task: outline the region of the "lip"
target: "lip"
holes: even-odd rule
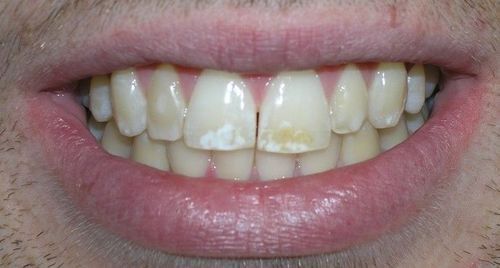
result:
[[[29,124],[43,149],[48,168],[54,171],[77,206],[91,218],[112,232],[145,246],[180,255],[218,257],[257,257],[300,256],[337,251],[370,240],[400,227],[425,207],[427,195],[443,180],[447,179],[465,149],[478,121],[484,88],[477,77],[472,76],[456,80],[448,80],[435,105],[433,116],[422,128],[401,145],[366,162],[310,176],[272,182],[235,183],[211,178],[191,179],[166,172],[161,172],[105,153],[83,125],[81,112],[68,113],[67,106],[77,106],[74,102],[62,104],[51,92],[39,91],[27,100]],[[450,40],[434,38],[437,33],[414,37],[420,26],[416,21],[394,25],[394,20],[371,16],[363,26],[344,15],[337,19],[298,24],[290,21],[280,24],[282,17],[265,29],[258,27],[255,20],[260,17],[251,11],[233,15],[235,23],[226,23],[208,16],[194,16],[197,21],[186,19],[168,24],[162,23],[156,17],[142,24],[113,27],[76,48],[70,45],[62,50],[68,57],[50,63],[43,67],[34,65],[31,78],[21,82],[29,88],[50,88],[94,74],[110,72],[124,67],[159,62],[169,62],[191,67],[212,68],[249,72],[259,70],[298,69],[321,65],[335,65],[346,62],[397,61],[431,63],[465,74],[476,74],[478,69],[473,60],[462,50],[448,47]],[[391,47],[382,45],[400,40],[409,47]],[[235,34],[211,39],[222,30]],[[352,36],[363,37],[360,42],[353,42]],[[304,44],[305,37],[315,40],[310,44]],[[393,29],[382,33],[374,31],[384,28]],[[327,53],[332,44],[337,49]],[[370,11],[359,10],[360,16]],[[371,51],[360,56],[360,51]]]

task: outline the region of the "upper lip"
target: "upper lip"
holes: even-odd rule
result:
[[[454,164],[467,143],[479,111],[475,108],[480,100],[480,90],[472,91],[467,87],[481,87],[469,78],[452,93],[445,90],[442,94],[449,100],[436,109],[436,116],[420,131],[399,147],[367,162],[313,176],[285,181],[237,184],[216,180],[193,181],[109,156],[100,150],[78,118],[53,105],[53,100],[43,93],[28,101],[30,123],[41,138],[49,165],[55,169],[65,187],[82,210],[115,233],[143,244],[178,254],[216,256],[267,256],[315,254],[341,249],[384,233],[406,221],[421,205],[427,192]],[[208,15],[187,17],[178,21],[155,18],[142,24],[114,26],[76,46],[69,45],[60,51],[68,57],[44,63],[50,71],[35,81],[22,81],[28,85],[42,89],[50,88],[98,73],[108,73],[119,68],[156,62],[168,62],[193,67],[211,68],[248,72],[306,68],[321,65],[334,65],[347,62],[396,61],[431,63],[462,73],[475,74],[478,70],[472,56],[458,47],[448,46],[454,41],[436,37],[444,34],[431,32],[420,35],[413,34],[422,26],[417,19],[398,23],[381,16],[370,16],[362,26],[355,19],[344,16],[310,21],[303,18],[295,22],[279,17],[263,18],[251,13],[244,15],[234,12],[221,20]],[[360,10],[357,16],[363,16],[367,10]],[[33,70],[41,70],[41,65],[35,65]]]

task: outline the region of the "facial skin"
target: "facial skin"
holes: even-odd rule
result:
[[[0,267],[153,267],[159,265],[170,267],[224,266],[231,267],[275,266],[362,267],[368,266],[397,267],[487,267],[500,265],[500,85],[498,76],[500,40],[499,4],[495,0],[478,2],[456,1],[437,1],[432,5],[423,0],[394,3],[390,1],[269,1],[233,1],[229,4],[218,1],[172,1],[161,3],[154,1],[7,1],[0,3],[0,139]],[[278,12],[283,17],[288,12],[299,12],[308,8],[354,11],[358,6],[373,7],[373,12],[385,12],[390,5],[395,15],[409,20],[420,17],[426,17],[447,27],[458,42],[463,39],[476,40],[475,46],[481,48],[478,77],[487,84],[482,107],[480,107],[481,118],[470,144],[457,169],[429,198],[434,200],[406,226],[377,240],[342,251],[320,256],[300,258],[233,260],[192,258],[173,256],[165,253],[143,248],[117,237],[102,229],[75,208],[58,183],[58,179],[40,156],[42,151],[26,122],[26,109],[24,101],[43,89],[20,88],[19,81],[32,74],[33,67],[63,56],[57,54],[58,48],[65,46],[78,46],[78,41],[97,35],[99,31],[123,22],[132,23],[144,20],[153,15],[166,15],[173,21],[180,20],[195,10],[203,12],[215,9],[221,17],[227,12],[242,9],[252,12]]]

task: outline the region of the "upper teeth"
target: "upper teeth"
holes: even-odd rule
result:
[[[321,74],[312,70],[281,72],[258,89],[246,78],[238,74],[212,70],[203,70],[191,88],[181,79],[176,67],[165,64],[159,65],[150,76],[148,88],[140,78],[141,69],[131,68],[115,72],[110,76],[96,76],[91,79],[89,95],[89,108],[93,116],[89,121],[89,127],[95,136],[102,139],[103,148],[114,155],[133,159],[138,162],[161,169],[193,177],[203,176],[213,168],[216,177],[246,179],[256,174],[262,179],[270,179],[288,177],[298,174],[306,175],[320,172],[339,166],[356,163],[376,156],[379,152],[390,149],[403,141],[423,124],[425,107],[424,100],[436,86],[439,76],[438,69],[416,64],[407,72],[404,63],[379,63],[375,69],[372,81],[365,81],[365,76],[355,64],[349,64],[341,69],[335,84],[329,84]],[[102,135],[102,126],[97,123],[109,121]]]

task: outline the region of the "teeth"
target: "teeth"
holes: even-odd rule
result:
[[[151,139],[146,131],[140,135],[135,137],[134,140],[132,150],[132,159],[137,162],[162,170],[167,171],[169,170],[169,166],[167,158],[167,149],[165,141],[159,141]]]
[[[406,112],[414,114],[419,112],[424,104],[425,100],[425,75],[424,68],[421,64],[417,64],[412,67],[408,73],[407,84],[408,90],[408,94],[405,107]]]
[[[172,141],[176,140],[182,137],[182,132],[184,121],[184,114],[186,106],[184,98],[179,83],[179,78],[176,72],[172,65],[160,65],[152,76],[151,87],[147,90],[148,113],[148,123],[147,127],[149,135],[154,139]]]
[[[227,151],[213,151],[213,160],[215,164],[216,170],[216,174],[218,178],[230,179],[243,180],[249,179],[252,171],[254,156],[254,149],[241,149],[243,150]]]
[[[256,165],[258,173],[261,180],[266,180],[279,179],[284,178],[293,177],[295,169],[296,159],[295,154],[283,154],[260,151],[257,151],[255,157]]]
[[[430,65],[425,65],[425,98],[426,98],[430,97],[433,93],[439,81],[440,72],[438,68],[434,66]]]
[[[87,124],[87,125],[91,133],[96,139],[97,141],[101,141],[101,140],[103,136],[106,123],[102,122],[97,122],[91,115],[90,117]]]
[[[406,124],[405,116],[402,116],[399,122],[395,127],[380,129],[378,131],[380,138],[380,146],[382,151],[386,151],[405,141],[408,137],[408,132]]]
[[[297,153],[311,151],[326,148],[329,143],[331,130],[328,105],[324,95],[322,86],[318,76],[314,71],[302,71],[298,72],[285,72],[280,74],[272,80],[268,88],[268,92],[264,99],[260,108],[258,143],[258,149],[264,151],[282,153]]]
[[[185,141],[189,147],[210,150],[232,150],[246,148],[253,148],[255,144],[256,122],[256,107],[252,96],[247,87],[239,75],[225,72],[210,70],[205,70],[201,75],[194,89],[189,105],[184,128]]]
[[[332,95],[330,103],[332,116],[331,117],[332,130],[339,134],[344,134],[358,131],[367,117],[368,95],[367,88],[361,73],[355,64],[348,64],[345,68],[335,89]]]
[[[134,69],[130,68],[125,70],[114,72],[111,78],[111,93],[114,116],[120,131],[123,135],[131,137],[141,134],[146,128],[146,121],[147,103],[143,92],[141,89],[137,78]]]
[[[121,135],[115,122],[110,120],[106,125],[102,139],[101,143],[104,150],[113,155],[125,158],[129,158],[131,151],[132,139],[128,137]]]
[[[425,121],[423,116],[422,115],[422,111],[421,113],[413,114],[406,114],[406,123],[408,130],[409,134],[411,135],[417,131],[424,123]]]
[[[325,149],[320,150],[316,151],[303,153],[298,155],[298,162],[301,168],[301,174],[306,175],[318,173],[325,171],[330,170],[336,167],[340,151],[341,145],[341,136],[332,133],[331,140],[329,146]]]
[[[200,150],[187,147],[182,139],[167,143],[167,156],[169,160],[170,164],[170,169],[175,173],[191,177],[201,177],[205,175],[209,164],[210,156],[210,151]]]
[[[365,122],[359,131],[355,133],[347,134],[343,136],[340,157],[339,162],[339,166],[343,166],[353,164],[367,160],[376,156],[380,153],[379,138],[377,131],[369,122]]]
[[[372,125],[377,128],[385,128],[395,126],[398,122],[404,108],[407,92],[406,70],[404,63],[380,63],[376,72],[371,86],[369,92],[369,119]]]
[[[112,111],[110,95],[110,83],[108,75],[102,75],[100,76],[96,76],[91,79],[89,92],[90,104],[89,108],[96,121],[100,122],[104,122],[109,121],[112,117]]]

